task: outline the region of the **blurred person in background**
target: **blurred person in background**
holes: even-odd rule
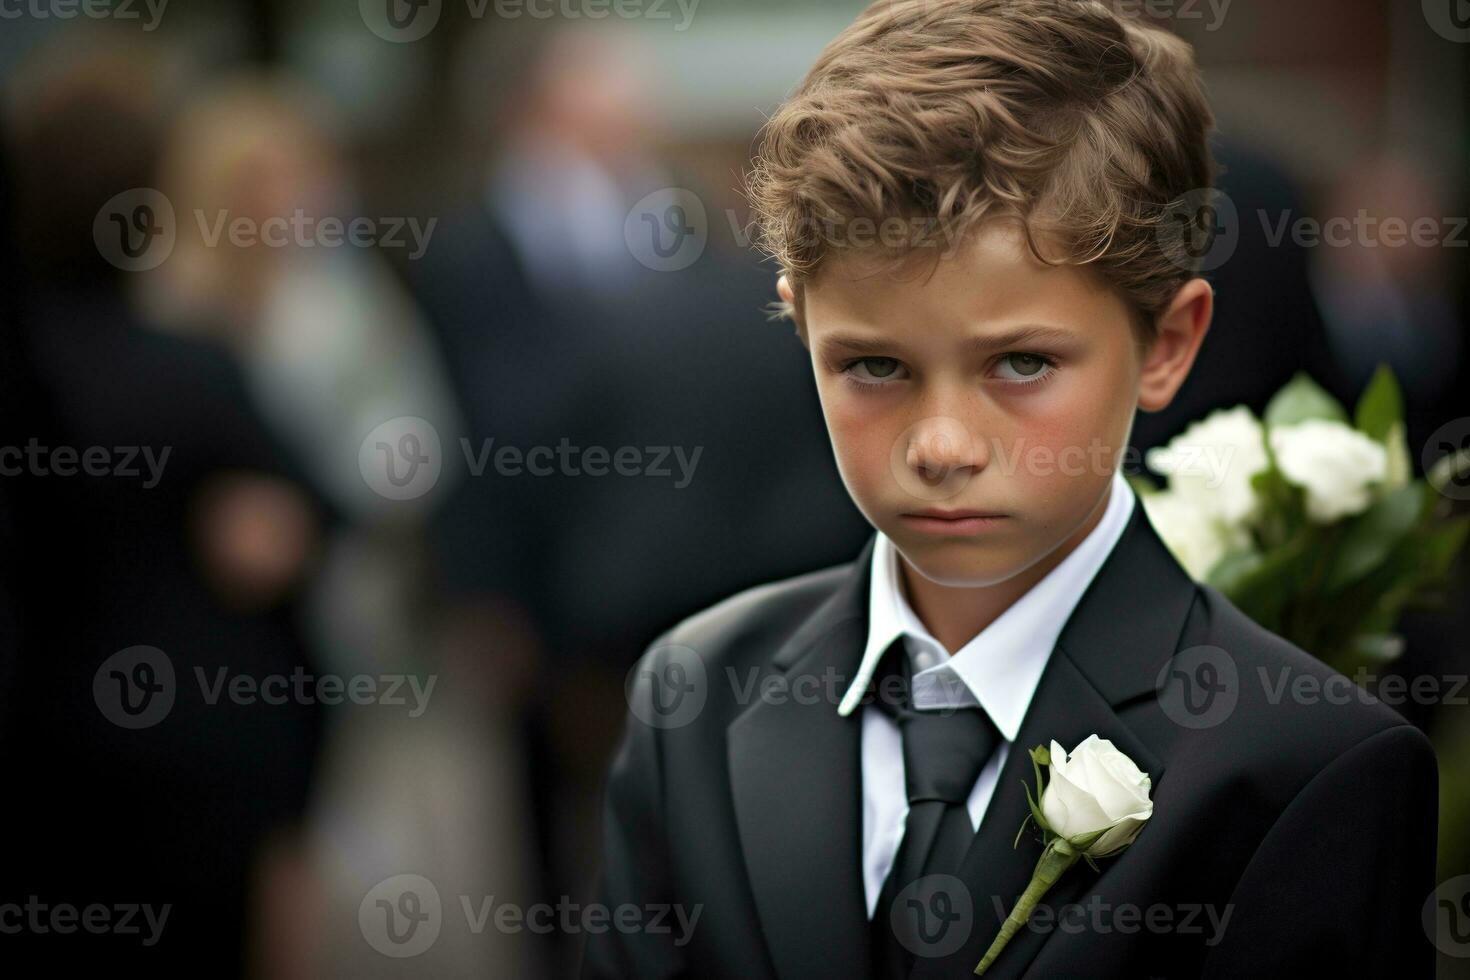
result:
[[[118,194],[150,186],[163,117],[158,60],[79,30],[38,51],[8,90],[7,120],[16,172],[16,239],[27,288],[12,337],[34,384],[22,444],[37,449],[6,483],[17,513],[16,549],[25,570],[18,583],[24,640],[3,735],[15,792],[3,819],[11,855],[3,897],[52,903],[169,906],[155,943],[144,946],[136,935],[79,931],[63,945],[35,932],[7,938],[7,949],[31,945],[54,963],[80,962],[114,969],[141,964],[168,976],[207,962],[210,975],[239,976],[245,969],[251,885],[270,836],[299,822],[314,768],[322,719],[316,706],[210,699],[198,678],[288,675],[308,663],[296,604],[317,560],[324,511],[250,407],[242,378],[226,353],[203,341],[154,335],[135,316],[106,234],[132,233],[131,246],[153,247],[157,214],[127,208],[120,228],[106,222],[106,206]],[[154,712],[155,696],[162,715],[139,727],[126,721],[130,704]],[[114,653],[141,646],[140,658],[107,670]]]
[[[1313,252],[1312,275],[1326,308],[1330,347],[1343,368],[1349,390],[1360,391],[1380,362],[1387,362],[1404,384],[1406,418],[1411,444],[1421,443],[1438,425],[1464,407],[1463,393],[1452,390],[1462,367],[1464,336],[1454,297],[1456,264],[1463,275],[1470,231],[1450,216],[1456,208],[1416,160],[1389,152],[1355,162],[1327,188],[1320,214],[1344,219],[1348,225],[1323,230],[1320,244]]]
[[[561,457],[548,475],[501,475],[492,463],[441,514],[441,560],[449,590],[485,639],[464,641],[508,656],[509,623],[525,623],[539,681],[528,686],[523,707],[549,896],[588,893],[597,841],[595,814],[606,757],[620,723],[623,679],[649,638],[714,597],[765,578],[839,560],[861,539],[862,525],[837,479],[797,338],[762,317],[774,281],[755,255],[741,248],[713,193],[697,230],[704,252],[680,268],[661,272],[651,234],[664,234],[684,201],[673,189],[698,184],[663,160],[659,81],[631,31],[526,20],[495,22],[463,44],[454,74],[469,160],[458,205],[449,207],[433,250],[409,271],[451,363],[472,450],[547,447]],[[596,470],[595,448],[610,460],[620,451],[637,455],[631,474]],[[741,153],[730,156],[729,184],[737,184]],[[792,410],[805,398],[812,412]]]
[[[1141,469],[1142,450],[1165,443],[1214,409],[1244,404],[1259,415],[1270,399],[1297,371],[1305,371],[1330,390],[1341,393],[1344,383],[1311,282],[1307,249],[1289,236],[1274,242],[1256,215],[1301,214],[1306,195],[1278,159],[1233,132],[1215,133],[1211,144],[1220,169],[1215,196],[1195,215],[1180,216],[1212,224],[1217,236],[1205,257],[1203,274],[1216,292],[1215,328],[1204,339],[1197,358],[1198,369],[1192,372],[1171,404],[1160,412],[1138,414],[1131,432],[1131,444],[1137,451],[1135,470]]]
[[[377,247],[318,232],[367,218],[345,158],[332,135],[340,129],[330,108],[309,86],[285,76],[252,72],[207,85],[182,113],[163,154],[161,187],[181,217],[174,253],[146,282],[149,309],[171,331],[204,331],[231,349],[242,364],[253,400],[276,436],[306,462],[310,479],[344,517],[325,542],[323,563],[310,594],[312,637],[322,665],[343,676],[406,672],[434,682],[425,711],[415,717],[387,706],[346,706],[336,712],[306,842],[273,868],[274,893],[267,902],[269,976],[332,974],[370,976],[382,958],[357,936],[356,904],[375,883],[407,867],[463,894],[519,895],[525,875],[524,813],[513,749],[504,739],[491,676],[473,655],[441,657],[434,598],[424,577],[423,526],[433,505],[460,473],[450,464],[431,494],[405,500],[384,498],[365,478],[358,452],[380,424],[403,416],[434,420],[448,431],[459,428],[437,345]],[[535,958],[516,938],[457,943],[447,937],[421,966],[451,975],[526,975]],[[233,236],[224,229],[243,219],[253,233]]]

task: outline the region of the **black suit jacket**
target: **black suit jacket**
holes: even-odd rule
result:
[[[1419,919],[1434,884],[1437,790],[1435,757],[1425,736],[1383,704],[1349,697],[1351,681],[1245,617],[1216,590],[1191,581],[1163,546],[1139,505],[1120,540],[1064,626],[960,873],[970,910],[954,953],[917,957],[913,977],[968,977],[1031,876],[1041,845],[1030,832],[1015,838],[1028,809],[1023,786],[1035,782],[1027,749],[1056,740],[1069,750],[1092,732],[1110,740],[1152,777],[1153,816],[1131,846],[1093,870],[1081,861],[1070,869],[988,972],[988,977],[1094,977],[1383,976],[1432,976],[1434,951]],[[629,718],[607,783],[599,903],[640,906],[642,923],[653,924],[652,907],[677,904],[700,915],[692,931],[616,928],[587,935],[584,977],[867,977],[869,972],[861,846],[860,710],[843,719],[835,710],[865,646],[871,542],[856,562],[746,591],[677,625],[653,643],[629,677]]]

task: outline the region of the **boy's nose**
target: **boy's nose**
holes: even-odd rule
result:
[[[908,455],[908,464],[926,480],[941,480],[955,469],[968,465],[968,452],[951,432],[936,428],[916,437],[910,444]]]
[[[947,497],[958,493],[967,481],[987,463],[987,454],[982,440],[975,438],[960,420],[947,416],[934,416],[923,420],[910,427],[902,438],[903,484],[912,491],[932,500],[937,493]]]

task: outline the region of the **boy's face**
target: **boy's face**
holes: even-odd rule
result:
[[[945,586],[985,586],[1004,582],[1036,564],[1095,524],[1127,439],[1135,406],[1158,398],[1159,368],[1139,346],[1125,301],[1087,270],[1069,265],[1047,266],[1031,255],[1016,225],[990,222],[951,256],[941,259],[932,276],[867,274],[850,253],[835,253],[805,291],[804,318],[820,399],[843,481],[860,510],[926,578]],[[1165,392],[1165,404],[1192,362],[1193,346]],[[1141,375],[1150,393],[1140,400]]]

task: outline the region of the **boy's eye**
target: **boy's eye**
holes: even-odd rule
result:
[[[1001,368],[1000,376],[1007,380],[1025,381],[1039,378],[1044,375],[1050,364],[1049,359],[1040,354],[1017,352],[1003,355],[998,363]]]
[[[899,363],[895,358],[881,357],[865,357],[850,362],[847,369],[857,380],[871,382],[887,380],[895,375],[899,368]]]

